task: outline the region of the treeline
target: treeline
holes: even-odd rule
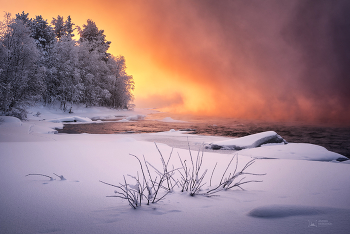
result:
[[[115,57],[107,52],[111,42],[106,40],[104,30],[99,30],[93,21],[89,20],[81,27],[75,27],[69,15],[66,20],[60,16],[52,19],[51,24],[40,16],[29,18],[27,13],[22,12],[13,19],[9,13],[5,14],[4,20],[0,22],[0,114],[26,118],[26,107],[40,100],[47,105],[59,103],[64,111],[70,110],[72,104],[83,104],[87,106],[104,106],[114,108],[129,108],[133,97],[131,92],[134,88],[133,76],[127,75],[124,56]],[[79,40],[73,39],[75,30],[80,35]]]

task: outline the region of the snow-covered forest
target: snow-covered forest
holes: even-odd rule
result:
[[[49,22],[40,15],[29,19],[29,14],[23,12],[13,17],[9,13],[5,13],[4,19],[0,23],[0,114],[16,116],[22,119],[26,117],[27,109],[31,104],[40,101],[47,105],[59,103],[63,111],[70,111],[73,104],[83,104],[87,106],[104,106],[114,108],[130,108],[133,97],[132,91],[134,87],[133,77],[127,74],[125,60],[123,56],[116,57],[108,53],[111,42],[106,40],[105,30],[100,30],[90,18],[82,27],[76,26],[69,16],[65,19],[61,15]],[[78,33],[79,39],[75,39],[74,33]]]

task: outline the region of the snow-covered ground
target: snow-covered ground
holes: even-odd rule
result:
[[[141,159],[145,156],[146,160],[158,169],[162,168],[160,155],[153,141],[159,142],[157,146],[167,161],[172,150],[170,144],[182,146],[174,149],[169,165],[177,168],[181,167],[179,156],[190,165],[191,158],[184,146],[189,142],[194,159],[197,155],[197,151],[203,144],[229,142],[229,138],[200,136],[175,131],[147,134],[113,134],[109,135],[75,134],[54,134],[54,128],[62,128],[62,121],[77,121],[90,122],[94,119],[113,119],[117,117],[126,121],[136,121],[143,118],[152,110],[118,111],[104,108],[78,109],[71,114],[63,113],[59,110],[36,107],[32,111],[28,121],[23,121],[10,117],[0,117],[0,233],[206,233],[348,233],[350,229],[350,170],[348,161],[344,162],[334,161],[342,156],[315,145],[305,144],[288,144],[264,145],[260,147],[228,152],[238,154],[225,175],[234,172],[238,157],[238,170],[253,158],[258,158],[246,171],[264,175],[246,175],[246,180],[256,180],[263,181],[241,185],[246,190],[234,189],[219,192],[215,197],[192,196],[176,187],[159,203],[148,205],[144,204],[136,210],[132,209],[125,200],[109,196],[114,195],[115,188],[98,181],[102,181],[113,184],[124,183],[123,174],[130,184],[135,184],[134,180],[126,175],[140,175],[141,171],[137,159],[129,154],[134,154]],[[201,174],[208,168],[201,193],[208,191],[211,180],[213,187],[218,184],[233,154],[221,154],[216,151],[204,152]],[[37,175],[25,175],[38,173],[50,176],[54,179]],[[180,179],[180,174],[176,173],[173,178]],[[59,179],[62,174],[66,180]]]

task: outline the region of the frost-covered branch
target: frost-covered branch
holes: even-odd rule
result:
[[[251,175],[256,176],[267,175],[265,174],[261,174],[245,172],[245,170],[251,166],[255,161],[255,159],[253,159],[246,163],[244,167],[238,172],[237,173],[238,161],[238,156],[234,155],[231,159],[223,174],[219,184],[214,188],[208,191],[203,195],[210,196],[223,190],[233,189],[231,188],[237,187],[243,190],[244,189],[240,186],[247,183],[256,182],[263,182],[259,180],[244,180],[246,177],[241,178],[238,182],[235,182],[238,178],[239,177],[243,175]],[[236,162],[235,169],[233,173],[230,173],[228,177],[224,179],[226,173],[235,157],[236,157]]]
[[[42,176],[50,178],[51,181],[54,180],[53,177],[47,175],[41,174],[28,174],[25,176],[31,176],[35,175],[38,176]]]

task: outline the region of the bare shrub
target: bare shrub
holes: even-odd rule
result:
[[[127,175],[131,178],[136,182],[136,185],[132,185],[127,183],[125,176],[124,177],[124,184],[115,185],[101,181],[100,182],[110,186],[116,187],[118,190],[114,191],[117,195],[107,197],[116,197],[127,200],[130,206],[135,209],[141,205],[144,198],[147,202],[147,206],[151,203],[156,203],[160,201],[166,197],[173,189],[178,183],[173,177],[177,169],[168,170],[168,165],[172,154],[172,150],[167,162],[165,162],[164,158],[157,145],[155,144],[161,157],[161,159],[163,166],[163,171],[159,170],[151,164],[145,160],[145,158],[143,155],[143,164],[137,156],[130,154],[129,155],[134,157],[138,160],[142,174],[141,180],[138,171],[136,176]],[[149,166],[152,167],[158,176],[154,177],[150,174]],[[144,168],[146,168],[147,176]]]
[[[189,144],[188,146],[191,163],[190,167],[186,165],[186,160],[182,160],[182,158],[178,154],[182,167],[182,173],[180,169],[179,171],[181,178],[179,183],[181,186],[181,192],[188,191],[191,196],[199,195],[203,195],[208,197],[212,196],[220,191],[227,190],[237,187],[243,190],[242,185],[247,183],[256,182],[263,182],[256,180],[246,180],[246,177],[242,177],[245,175],[252,175],[257,176],[266,174],[259,174],[246,172],[246,169],[250,167],[255,161],[255,159],[250,160],[240,171],[237,171],[238,167],[238,154],[233,155],[226,168],[224,172],[218,185],[214,186],[214,188],[209,190],[206,192],[202,192],[202,188],[207,184],[204,180],[208,170],[201,171],[203,161],[204,149],[203,145],[198,151],[196,159],[194,161]],[[234,158],[236,158],[235,170],[226,177],[225,176],[231,165]],[[210,188],[212,185],[212,178],[217,165],[216,163],[210,177],[209,184]]]
[[[190,145],[188,144],[191,163],[191,165],[192,169],[187,166],[186,161],[187,160],[182,160],[179,154],[178,155],[179,158],[182,166],[183,172],[179,171],[181,178],[180,183],[182,190],[180,191],[184,192],[185,191],[189,191],[190,195],[193,196],[199,192],[200,190],[206,183],[202,182],[207,172],[207,168],[203,173],[201,172],[200,171],[202,166],[203,158],[204,154],[203,149],[198,151],[195,161],[194,160],[191,152]]]
[[[204,154],[204,144],[199,150],[196,157],[193,156],[189,145],[188,143],[190,163],[182,159],[178,153],[178,156],[181,164],[181,168],[169,168],[169,163],[173,153],[173,148],[171,151],[168,159],[166,161],[163,156],[156,143],[154,143],[159,153],[163,168],[160,170],[147,161],[143,155],[143,163],[136,155],[128,154],[138,160],[141,172],[141,176],[137,171],[137,176],[127,175],[135,182],[132,184],[128,183],[124,175],[124,183],[119,183],[119,185],[115,185],[101,181],[101,183],[117,188],[115,195],[106,197],[115,197],[127,200],[130,206],[135,209],[140,206],[145,199],[147,206],[151,203],[156,203],[164,199],[168,194],[172,192],[175,186],[178,186],[181,190],[181,192],[189,192],[190,196],[202,195],[208,197],[215,196],[219,192],[231,189],[236,187],[244,190],[241,186],[248,183],[255,182],[263,182],[258,180],[247,180],[245,175],[250,175],[257,176],[266,174],[260,174],[252,173],[245,171],[255,162],[255,158],[246,163],[242,169],[238,171],[238,155],[233,155],[226,168],[222,176],[220,181],[217,185],[212,187],[212,178],[217,165],[217,162],[212,171],[209,182],[209,187],[205,192],[203,188],[207,183],[204,179],[209,169],[202,169]],[[235,169],[227,175],[232,163],[236,157]],[[151,167],[157,176],[152,176],[150,169]],[[180,179],[176,179],[176,175],[180,175]]]

